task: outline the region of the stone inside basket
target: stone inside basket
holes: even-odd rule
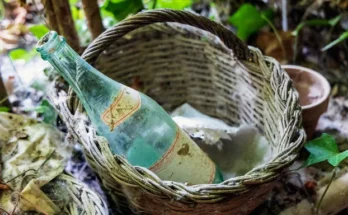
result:
[[[88,121],[77,120],[78,111],[73,108],[77,101],[73,95],[65,102],[64,97],[66,93],[53,89],[49,96],[56,101],[57,108],[70,130],[79,140],[84,147],[86,156],[93,169],[98,173],[110,197],[109,205],[126,214],[133,213],[158,214],[248,214],[265,199],[283,170],[293,162],[306,137],[301,125],[301,111],[298,101],[298,94],[292,87],[291,81],[278,62],[272,58],[263,56],[257,48],[248,47],[226,28],[212,21],[185,11],[161,10],[141,12],[129,18],[101,34],[84,52],[83,57],[92,65],[109,77],[129,86],[137,85],[141,91],[155,100],[169,111],[186,102],[205,114],[221,119],[230,125],[255,124],[267,139],[275,157],[268,162],[251,170],[244,175],[226,179],[222,184],[209,184],[188,186],[182,183],[162,180],[147,169],[130,165],[123,157],[112,155],[105,138],[98,136]]]

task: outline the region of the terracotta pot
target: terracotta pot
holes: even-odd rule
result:
[[[301,66],[289,65],[283,65],[282,67],[289,75],[292,80],[293,80],[294,86],[299,93],[300,97],[300,104],[302,108],[303,125],[307,135],[307,140],[312,139],[317,124],[320,117],[327,109],[329,100],[329,96],[331,88],[328,82],[322,75],[315,71]]]

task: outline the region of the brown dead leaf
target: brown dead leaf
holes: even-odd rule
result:
[[[285,52],[285,56],[283,53],[282,48],[274,32],[260,32],[257,37],[256,40],[256,46],[260,49],[262,50],[265,55],[273,57],[281,63],[285,64],[286,63],[287,63],[290,58],[293,54],[293,49],[292,47],[294,38],[291,34],[291,31],[283,32],[285,31],[280,31],[278,32],[282,40]]]

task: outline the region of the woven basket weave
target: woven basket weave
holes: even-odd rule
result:
[[[122,156],[113,156],[105,138],[98,136],[87,120],[80,120],[80,110],[73,108],[78,101],[72,94],[52,89],[50,96],[55,101],[56,107],[72,133],[79,138],[85,149],[86,156],[91,166],[99,175],[105,188],[113,200],[110,204],[125,214],[137,213],[156,214],[248,214],[265,199],[283,170],[293,162],[306,137],[301,125],[301,111],[298,101],[298,94],[292,87],[290,79],[273,58],[263,56],[258,49],[244,45],[233,33],[219,24],[189,12],[168,10],[154,10],[137,14],[125,20],[102,34],[90,44],[82,57],[99,70],[111,78],[130,86],[136,79],[142,91],[154,99],[169,112],[186,101],[203,113],[219,118],[230,124],[236,125],[245,124],[255,124],[268,140],[275,156],[271,161],[261,166],[256,167],[244,175],[228,179],[220,184],[211,184],[188,186],[182,183],[163,181],[147,169],[130,165]]]

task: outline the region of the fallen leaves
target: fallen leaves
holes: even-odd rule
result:
[[[281,63],[284,64],[288,63],[288,62],[287,58],[291,57],[293,54],[293,49],[292,45],[294,41],[294,37],[292,36],[290,31],[284,32],[285,31],[280,31],[278,32],[284,47],[285,54],[283,53],[281,45],[274,32],[260,32],[257,37],[256,40],[256,47],[260,48],[263,52],[265,55],[270,56],[274,58]]]

